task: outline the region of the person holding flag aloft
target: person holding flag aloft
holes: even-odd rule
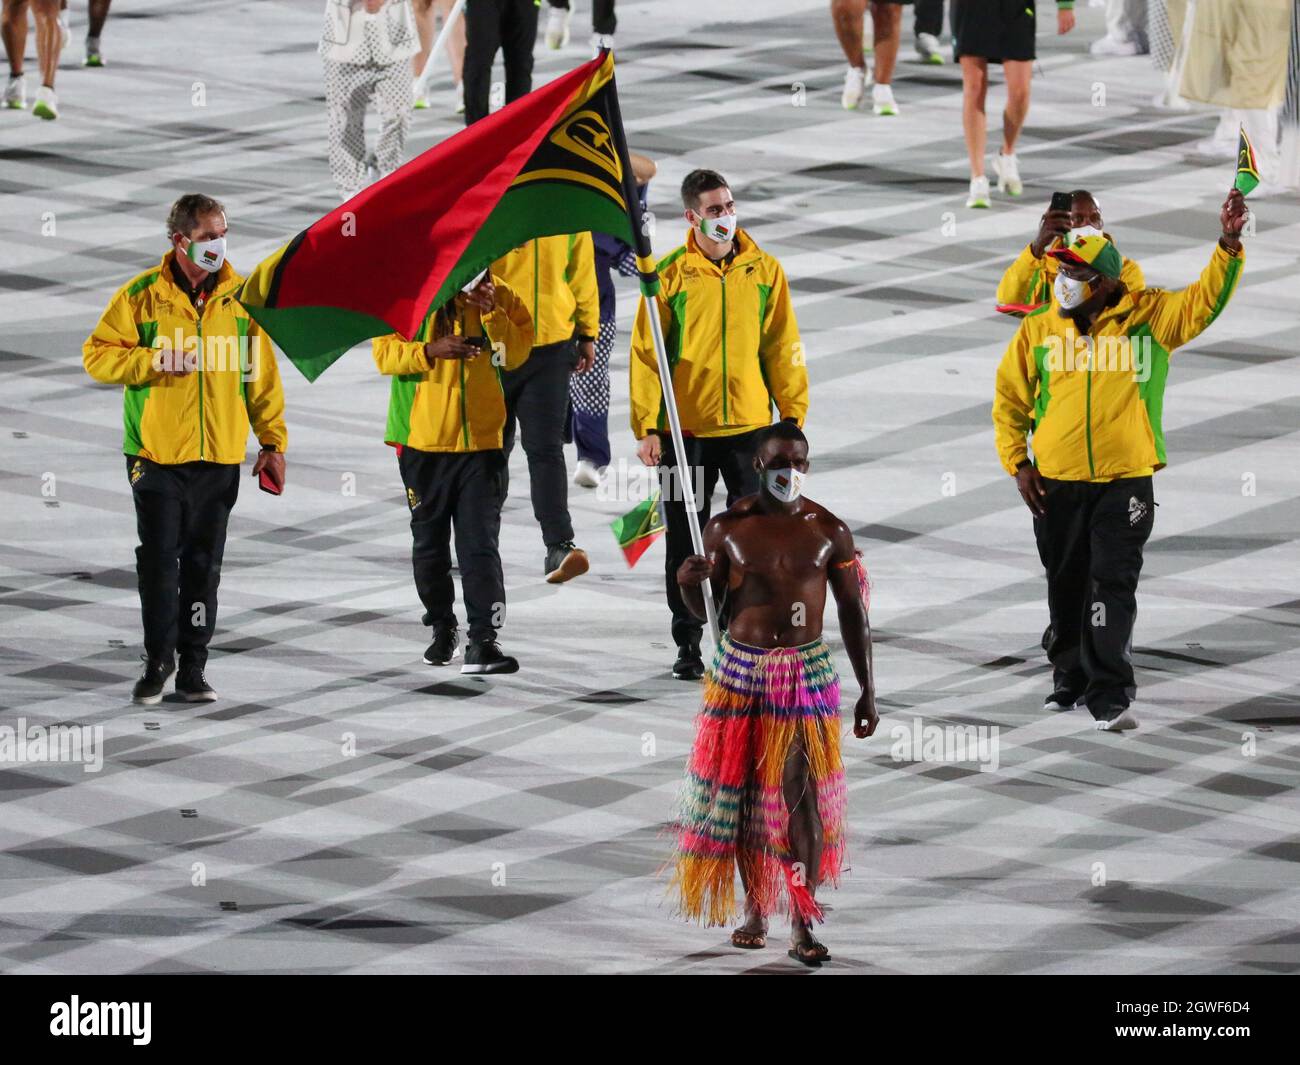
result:
[[[804,355],[784,269],[737,224],[736,204],[726,178],[715,171],[700,169],[687,174],[680,191],[689,228],[685,243],[657,263],[660,287],[656,302],[640,304],[634,329],[630,365],[631,421],[642,463],[661,468],[661,490],[666,528],[666,593],[672,616],[672,635],[678,651],[672,674],[679,679],[698,680],[705,671],[700,649],[703,625],[684,603],[677,582],[678,567],[694,553],[679,461],[703,492],[696,500],[700,527],[708,520],[711,497],[720,476],[726,485],[729,505],[759,489],[754,453],[758,432],[771,423],[773,405],[779,417],[801,426],[808,410],[808,382]],[[648,309],[656,306],[672,369],[672,384],[684,438],[685,456],[675,456]]]
[[[1053,687],[1044,709],[1065,712],[1084,702],[1099,729],[1117,732],[1138,727],[1130,703],[1135,691],[1131,644],[1143,550],[1154,524],[1153,474],[1168,461],[1161,417],[1171,352],[1196,338],[1218,318],[1237,287],[1245,261],[1241,235],[1247,216],[1243,195],[1234,187],[1220,210],[1221,235],[1200,278],[1179,292],[1157,289],[1127,290],[1122,280],[1122,257],[1105,236],[1086,235],[1048,253],[1059,260],[1053,302],[1024,317],[998,368],[993,406],[995,437],[1001,462],[1032,514],[1039,555],[1046,572],[1052,635],[1046,649],[1054,670]]]
[[[459,650],[451,551],[453,529],[466,606],[469,642],[460,672],[468,674],[514,673],[518,661],[502,653],[495,636],[504,619],[505,589],[498,544],[501,511],[505,496],[505,455],[501,443],[506,411],[500,373],[521,366],[532,350],[533,326],[527,307],[501,279],[489,274],[437,310],[413,341],[394,334],[373,339],[373,356],[379,372],[392,378],[385,442],[396,449],[411,518],[413,568],[417,592],[425,609],[423,623],[432,628],[432,640],[424,656],[425,664],[441,666],[452,662]]]

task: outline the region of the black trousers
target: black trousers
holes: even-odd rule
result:
[[[570,378],[578,357],[576,344],[572,341],[534,347],[528,359],[518,369],[501,374],[507,411],[502,446],[507,459],[513,450],[517,424],[528,465],[532,506],[547,549],[574,539],[574,533],[567,505],[568,480],[563,448],[568,419]]]
[[[440,622],[456,624],[451,548],[453,531],[466,608],[468,637],[472,640],[492,639],[504,621],[505,589],[498,545],[501,510],[504,497],[505,454],[498,450],[452,453],[434,453],[403,447],[399,456],[399,468],[407,493],[413,542],[412,559],[416,590],[425,609],[423,624],[432,626]]]
[[[497,51],[502,50],[505,71],[505,102],[510,102],[528,93],[532,88],[533,53],[537,32],[538,9],[534,0],[468,0],[465,10],[466,46],[463,65],[463,78],[466,126],[485,117],[489,112],[492,67]]]
[[[1053,666],[1055,687],[1085,699],[1091,714],[1099,720],[1109,718],[1127,706],[1137,690],[1131,660],[1131,641],[1136,612],[1136,592],[1143,559],[1143,548],[1152,531],[1155,507],[1150,476],[1099,483],[1046,480],[1045,516],[1033,521],[1038,549],[1047,576],[1051,634],[1046,651]]]
[[[928,33],[937,37],[941,36],[943,27],[943,0],[915,0],[914,11],[914,34]]]
[[[591,4],[593,33],[603,35],[612,35],[616,32],[615,0],[592,0]],[[567,10],[570,6],[569,0],[548,0],[548,6]]]
[[[177,654],[182,665],[205,666],[217,615],[217,594],[229,516],[238,496],[239,466],[204,462],[165,465],[127,454],[126,466],[135,504],[139,544],[136,549],[137,573],[146,655],[152,661],[171,662]]]
[[[759,490],[759,476],[753,465],[758,430],[730,436],[685,439],[687,474],[695,491],[701,530],[710,516],[712,497],[720,477],[726,486],[728,508],[738,499]],[[665,524],[665,582],[667,599],[672,615],[671,632],[677,647],[700,645],[704,624],[690,612],[682,598],[676,577],[677,570],[683,561],[694,553],[685,503],[682,498],[680,472],[669,435],[664,433],[660,465],[661,498]]]

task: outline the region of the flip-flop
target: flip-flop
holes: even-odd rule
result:
[[[829,951],[824,944],[815,942],[797,948],[793,947],[787,951],[787,956],[806,966],[815,968],[821,966],[822,962],[832,960]]]
[[[742,929],[735,929],[731,935],[731,942],[734,947],[751,950],[762,949],[766,947],[766,934],[750,932]],[[744,942],[737,938],[742,937],[750,941]]]

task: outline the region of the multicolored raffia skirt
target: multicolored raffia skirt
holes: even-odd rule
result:
[[[766,915],[787,909],[805,921],[822,920],[822,913],[806,884],[837,884],[845,856],[846,781],[840,754],[839,684],[827,645],[821,639],[799,647],[767,649],[740,644],[724,635],[708,673],[676,829],[677,846],[672,887],[684,917],[711,925],[726,924],[738,911],[734,877],[741,872],[758,908]],[[814,788],[824,838],[820,866],[814,878],[796,864],[788,836],[788,810],[782,784],[787,759],[798,744],[808,761],[809,786]]]

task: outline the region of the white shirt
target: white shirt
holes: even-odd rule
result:
[[[366,11],[363,0],[326,0],[324,31],[318,47],[319,54],[333,61],[366,65],[387,65],[408,60],[419,51],[419,41],[410,0],[387,0],[377,13],[372,14]]]

